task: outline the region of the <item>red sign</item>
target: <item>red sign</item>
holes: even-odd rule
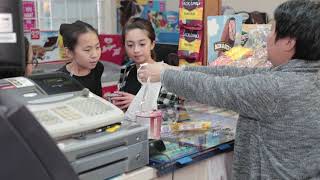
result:
[[[32,40],[39,39],[40,39],[40,30],[38,29],[31,29],[31,38]]]
[[[99,35],[99,39],[101,48],[101,60],[111,62],[116,64],[121,65],[122,62],[124,57],[124,50],[122,44],[121,35],[109,35],[101,34],[103,35]]]
[[[23,25],[24,23],[24,31],[30,31],[32,29],[36,28],[36,19],[25,19],[22,21],[24,21]]]
[[[26,18],[36,18],[35,3],[35,1],[23,1],[22,4],[23,2],[22,6],[23,4],[23,17]]]

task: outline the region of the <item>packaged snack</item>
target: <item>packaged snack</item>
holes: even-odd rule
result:
[[[180,28],[180,36],[179,43],[178,56],[181,58],[189,59],[193,59],[194,60],[199,59],[200,54],[200,50],[202,37],[203,32],[201,31],[188,29]]]
[[[170,125],[171,132],[172,131],[190,131],[203,131],[208,130],[211,126],[211,121],[199,121],[195,122],[175,122]]]
[[[225,55],[229,57],[234,61],[240,60],[251,56],[253,55],[253,53],[252,49],[243,47],[241,46],[238,46],[231,48],[229,51],[225,52]]]
[[[179,15],[180,19],[179,21],[180,27],[186,26],[189,27],[194,27],[198,28],[198,30],[202,29],[203,11],[204,4],[203,0],[180,0],[179,9]]]

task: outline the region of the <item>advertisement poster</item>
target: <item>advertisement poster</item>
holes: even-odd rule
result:
[[[24,27],[24,31],[31,31],[31,29],[35,29],[36,27],[36,19],[24,19],[23,22]]]
[[[111,62],[116,64],[121,65],[122,62],[124,58],[124,50],[122,44],[121,35],[107,35],[101,34],[103,35],[99,35],[99,39],[101,48],[101,60]]]
[[[38,29],[31,29],[31,33],[30,36],[31,40],[35,40],[40,39],[40,30]]]
[[[229,50],[234,46],[242,44],[241,43],[242,20],[241,16],[233,15],[235,16],[208,16],[208,22],[207,20],[208,30],[208,45],[207,43],[208,50],[208,59],[207,63],[209,64],[215,60],[221,55],[225,52]]]
[[[166,11],[166,2],[162,0],[157,0],[159,1],[149,1],[149,4],[144,6],[141,15],[144,18],[150,20],[155,30],[157,39],[156,41],[159,43],[170,43],[177,44],[179,39],[179,17],[178,12],[174,11]]]
[[[29,41],[32,46],[33,54],[33,55],[38,61],[38,63],[47,63],[57,61],[66,60],[61,36],[59,34],[58,36],[58,31],[36,31],[39,33],[36,33],[32,31],[33,32],[26,32],[25,35]]]
[[[36,14],[36,6],[35,1],[24,1],[22,2],[23,8],[23,19],[24,31],[30,31],[32,29],[36,28],[36,21],[37,23]]]
[[[22,6],[23,4],[23,17],[26,18],[36,18],[35,2],[36,1],[23,1],[22,4],[23,2]]]
[[[152,0],[154,1],[148,0],[128,1],[124,1],[120,0],[118,11],[118,19],[117,32],[121,32],[122,25],[131,17],[141,17],[150,20],[155,30],[156,36],[156,41],[159,43],[178,44],[179,38],[179,16],[178,11],[168,11],[166,8],[166,0]]]

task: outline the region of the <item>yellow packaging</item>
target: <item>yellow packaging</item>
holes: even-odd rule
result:
[[[178,122],[172,123],[170,126],[172,132],[177,131],[204,131],[209,129],[210,127],[211,129],[211,121],[199,121],[197,122]]]

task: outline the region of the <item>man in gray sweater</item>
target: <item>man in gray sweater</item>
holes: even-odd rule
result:
[[[226,67],[186,67],[182,69],[174,68],[164,64],[158,63],[147,66],[139,72],[139,76],[142,80],[150,76],[152,81],[161,81],[163,85],[169,91],[189,99],[215,106],[230,109],[239,113],[235,143],[233,169],[233,178],[242,180],[255,179],[320,179],[320,43],[320,3],[308,0],[292,0],[279,5],[274,13],[274,21],[272,31],[268,36],[267,45],[268,57],[274,67],[267,69],[257,69]]]

